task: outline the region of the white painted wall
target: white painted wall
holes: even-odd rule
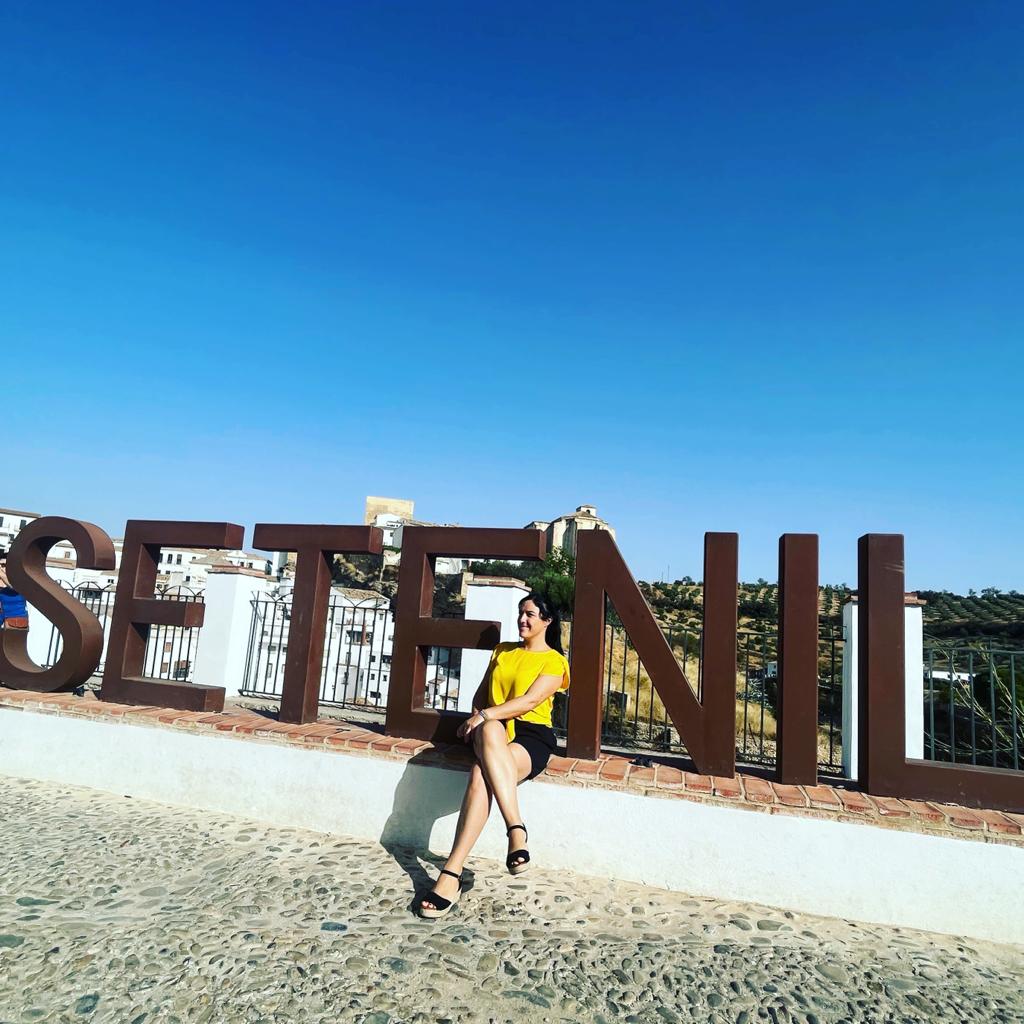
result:
[[[29,656],[37,666],[49,666],[53,661],[55,651],[51,651],[51,646],[56,646],[52,640],[53,634],[52,623],[37,609],[33,605],[28,605],[29,629],[27,639],[27,651]]]
[[[204,594],[205,604],[204,622],[199,635],[192,678],[195,682],[207,685],[223,686],[229,695],[237,694],[242,690],[246,660],[248,653],[253,599],[258,596],[265,596],[273,584],[266,578],[213,570],[207,575]]]
[[[808,913],[949,933],[1007,943],[1024,943],[1024,848],[914,833],[877,827],[560,785],[537,780],[519,791],[524,819],[530,825],[531,851],[537,866],[637,882],[704,896],[742,900]],[[305,828],[445,853],[452,841],[467,775],[435,767],[195,733],[0,709],[0,775],[46,780],[216,812],[232,813],[282,826]],[[507,848],[501,816],[493,813],[474,854],[502,862]]]
[[[519,638],[517,623],[518,603],[530,593],[525,587],[497,585],[486,582],[485,576],[471,582],[467,585],[465,618],[501,622],[501,642],[516,642]],[[491,651],[463,650],[461,671],[458,710],[468,712],[472,710],[472,699],[487,668]]]
[[[923,609],[914,605],[905,607],[905,757],[921,759],[924,755]],[[842,741],[844,774],[851,779],[858,779],[858,603],[849,601],[843,608],[844,643],[843,648],[843,684]]]

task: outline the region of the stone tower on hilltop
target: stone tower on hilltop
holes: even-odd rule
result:
[[[546,534],[548,551],[560,549],[575,557],[577,536],[580,531],[589,530],[603,530],[609,532],[615,539],[615,530],[604,520],[597,515],[596,505],[582,504],[576,508],[574,513],[563,515],[550,522],[538,520],[527,523],[526,528],[543,530]]]

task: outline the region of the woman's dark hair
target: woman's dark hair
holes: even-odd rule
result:
[[[561,640],[561,628],[560,619],[557,609],[545,596],[538,592],[533,591],[519,601],[518,607],[521,610],[523,604],[530,600],[535,604],[542,619],[548,623],[545,632],[545,640],[548,646],[564,655]]]

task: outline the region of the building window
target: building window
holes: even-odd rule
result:
[[[19,528],[24,529],[27,525],[27,520],[23,519],[21,521],[21,527]]]
[[[182,564],[182,554],[178,553],[176,557],[176,561],[175,564],[180,565]]]

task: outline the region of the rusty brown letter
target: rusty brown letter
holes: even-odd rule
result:
[[[818,536],[813,534],[784,534],[779,541],[778,677],[779,681],[777,771],[779,782],[796,785],[817,785],[818,663]]]
[[[315,721],[318,714],[327,611],[333,555],[348,553],[381,553],[383,549],[383,533],[379,528],[366,526],[275,524],[256,524],[254,532],[254,546],[263,550],[296,552],[297,556],[279,720],[283,722],[303,724]]]
[[[500,641],[500,623],[477,620],[431,618],[435,578],[435,564],[437,555],[471,558],[542,559],[544,555],[545,537],[541,531],[529,529],[492,529],[425,527],[406,527],[403,532],[392,668],[389,689],[386,725],[386,734],[451,743],[457,741],[456,730],[464,715],[453,713],[443,714],[423,707],[427,667],[427,654],[431,646],[491,649]],[[476,681],[463,680],[463,685],[476,685]]]
[[[858,547],[858,598],[859,610],[858,661],[859,769],[863,788],[873,795],[914,798],[1024,813],[1024,772],[989,767],[956,765],[906,758],[905,729],[904,537],[898,534],[870,534],[860,537]]]
[[[735,723],[737,610],[738,535],[734,533],[706,533],[704,560],[704,615],[701,701],[696,695],[610,534],[602,531],[586,531],[578,535],[572,655],[572,695],[569,703],[568,756],[594,759],[600,748],[602,689],[605,660],[605,597],[610,598],[637,652],[699,772],[725,776],[735,775]]]
[[[142,675],[146,645],[151,625],[198,627],[204,622],[203,603],[156,599],[154,593],[161,547],[168,546],[207,549],[237,549],[243,547],[244,527],[229,523],[128,520],[126,527],[114,608],[100,698],[107,701],[194,711],[223,711],[225,691],[222,687],[170,682]]]
[[[68,539],[75,548],[78,568],[114,570],[115,556],[111,539],[101,528],[93,524],[63,517],[47,516],[35,520],[20,531],[7,556],[7,572],[11,585],[61,632],[62,653],[53,666],[43,669],[30,660],[27,650],[27,631],[8,629],[0,630],[0,683],[8,687],[39,692],[52,692],[72,690],[90,678],[99,664],[103,645],[103,629],[96,616],[81,603],[65,592],[46,572],[46,555],[57,542]],[[44,628],[41,622],[34,628]]]

